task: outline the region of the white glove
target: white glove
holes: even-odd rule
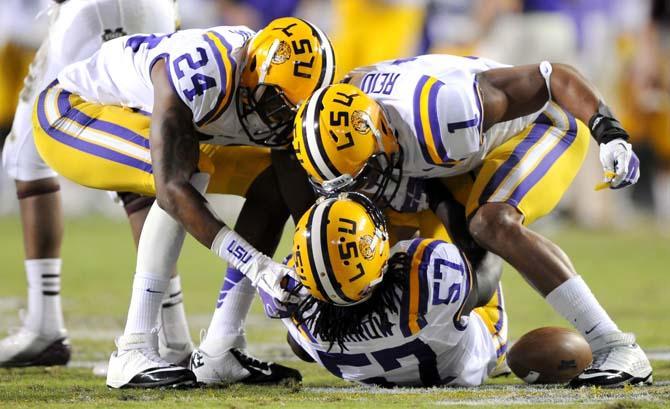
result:
[[[224,226],[213,241],[211,250],[220,257],[227,261],[235,268],[241,271],[251,282],[253,286],[261,289],[282,303],[299,303],[299,298],[292,295],[282,287],[282,282],[286,276],[292,274],[292,269],[271,259],[257,250],[236,233]]]
[[[605,144],[600,144],[600,160],[603,166],[605,173],[605,178],[604,182],[609,184],[609,188],[616,189],[621,188],[636,183],[639,178],[639,160],[633,151],[631,144],[622,139],[615,139]]]

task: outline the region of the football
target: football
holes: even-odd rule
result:
[[[527,383],[534,384],[557,384],[566,383],[583,371],[592,362],[592,353],[589,345],[579,333],[569,329],[558,327],[543,327],[531,331],[521,337],[508,352],[507,363],[515,375]]]

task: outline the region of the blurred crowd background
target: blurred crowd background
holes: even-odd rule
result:
[[[594,143],[586,162],[571,191],[566,197],[554,218],[568,219],[588,228],[614,227],[623,229],[634,227],[639,220],[652,218],[654,227],[670,236],[670,0],[177,0],[182,28],[242,24],[257,29],[276,17],[293,15],[307,19],[323,28],[330,35],[335,47],[339,79],[352,68],[382,60],[428,53],[442,53],[483,56],[514,65],[546,60],[573,64],[596,85],[631,135],[634,148],[642,161],[641,178],[637,185],[623,191],[593,191],[603,174]],[[47,31],[46,11],[52,0],[1,0],[0,5],[0,145],[10,128],[16,100],[33,54]],[[98,213],[121,218],[124,213],[101,194],[65,183],[64,189],[64,208],[69,216]],[[17,213],[17,203],[12,182],[3,174],[0,178],[0,215]]]

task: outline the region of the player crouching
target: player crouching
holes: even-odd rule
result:
[[[438,240],[420,239],[401,241],[391,250],[382,213],[360,194],[350,193],[340,198],[330,198],[320,201],[305,214],[297,225],[294,241],[293,260],[300,282],[292,281],[293,292],[301,295],[302,301],[295,312],[282,320],[289,331],[289,343],[298,356],[309,361],[315,361],[335,375],[343,379],[382,386],[426,386],[445,385],[478,386],[504,361],[507,344],[507,322],[500,286],[496,290],[485,307],[475,308],[477,293],[469,263],[455,245]],[[266,311],[274,309],[272,302],[266,302]]]

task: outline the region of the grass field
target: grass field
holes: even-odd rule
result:
[[[612,391],[592,389],[573,391],[560,388],[527,387],[512,377],[495,380],[478,389],[425,389],[387,390],[357,387],[335,378],[320,368],[294,360],[284,342],[285,332],[281,323],[264,319],[259,306],[255,305],[247,323],[250,350],[260,357],[273,359],[300,369],[304,377],[303,384],[273,387],[232,386],[220,389],[201,389],[189,391],[110,391],[105,387],[103,378],[94,377],[90,368],[94,362],[105,361],[114,347],[113,338],[121,332],[127,310],[135,256],[127,227],[124,223],[95,219],[69,220],[66,227],[62,289],[66,319],[74,347],[73,365],[66,368],[0,370],[0,408],[47,407],[190,407],[244,408],[259,407],[430,407],[448,405],[491,408],[505,405],[531,407],[581,407],[586,404],[609,408],[670,408],[670,361],[654,360],[656,386],[649,388],[630,388]],[[670,299],[667,285],[670,262],[670,240],[641,227],[624,233],[588,232],[568,227],[548,234],[563,247],[602,303],[622,329],[635,332],[640,344],[647,350],[670,350]],[[194,338],[207,325],[223,275],[224,265],[201,246],[189,239],[180,262],[186,306]],[[0,259],[2,263],[2,283],[0,287],[0,332],[19,324],[17,310],[25,307],[25,280],[23,271],[20,226],[16,219],[0,219]],[[512,270],[507,268],[503,278],[512,340],[533,328],[549,325],[567,326]],[[283,242],[278,255],[288,253],[288,243]]]

